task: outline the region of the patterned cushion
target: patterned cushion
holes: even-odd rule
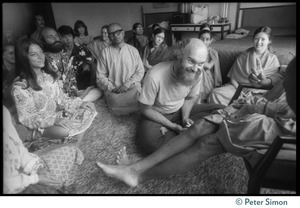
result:
[[[60,180],[67,186],[71,184],[72,182],[71,170],[74,166],[81,165],[84,159],[83,153],[82,152],[78,147],[74,146],[65,146],[60,148],[59,148],[49,152],[44,155],[40,156],[42,160],[43,160],[50,172],[52,174]]]

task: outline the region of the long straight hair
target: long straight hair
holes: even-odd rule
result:
[[[28,85],[26,89],[30,87],[34,90],[38,91],[42,90],[42,88],[37,82],[37,76],[32,68],[28,58],[29,47],[34,44],[40,46],[43,50],[43,48],[40,43],[32,39],[25,38],[17,42],[16,47],[16,63],[17,75],[19,75],[21,79],[25,79],[27,81]],[[57,79],[58,75],[50,68],[49,67],[47,60],[45,56],[45,65],[42,69],[45,73],[49,74],[53,77],[54,81]]]

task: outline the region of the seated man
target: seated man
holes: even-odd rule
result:
[[[106,101],[110,110],[117,115],[126,115],[138,111],[139,109],[138,97],[141,90],[141,81],[144,75],[144,69],[142,61],[136,48],[124,42],[124,32],[120,24],[116,23],[109,24],[109,38],[112,44],[101,51],[101,55],[97,65],[97,84],[104,92]]]
[[[92,66],[92,57],[88,50],[81,47],[74,47],[74,44],[72,50],[66,51],[64,48],[65,44],[67,49],[70,49],[72,42],[72,36],[69,42],[69,38],[73,34],[64,34],[64,42],[62,42],[58,34],[54,29],[49,27],[45,27],[42,31],[41,38],[41,42],[44,46],[45,54],[48,61],[49,66],[58,74],[58,78],[62,88],[65,93],[66,93],[71,97],[80,97],[84,101],[92,101],[96,100],[101,97],[101,93],[98,89],[91,86],[83,88],[87,86],[77,86],[77,71],[84,71],[82,70],[79,69],[84,66],[83,62],[87,63],[89,60]]]
[[[140,124],[138,128],[138,143],[143,152],[147,154],[151,153],[178,134],[186,129],[188,126],[193,124],[193,120],[197,117],[196,113],[207,106],[213,109],[222,105],[209,105],[195,106],[191,112],[193,106],[199,95],[199,78],[208,54],[206,45],[200,39],[188,39],[174,46],[171,50],[173,61],[163,62],[152,67],[147,73],[144,79],[142,91],[139,99],[141,106],[142,115]],[[189,118],[191,114],[193,117]]]
[[[243,104],[233,104],[233,107],[240,108],[232,114],[227,111],[232,108],[232,104],[226,108],[195,122],[193,126],[183,133],[171,140],[149,156],[139,161],[132,164],[124,164],[125,151],[121,151],[119,157],[119,161],[124,161],[116,166],[103,164],[99,162],[96,164],[109,176],[121,180],[130,186],[135,186],[148,180],[161,177],[169,176],[173,174],[183,172],[195,167],[201,162],[213,156],[226,152],[247,158],[247,159],[253,167],[262,155],[257,153],[268,148],[277,135],[296,134],[296,96],[295,92],[296,86],[296,58],[294,58],[289,65],[286,71],[284,80],[274,87],[263,97],[255,97],[250,98]],[[265,98],[267,94],[271,95],[275,93],[278,97],[273,100],[268,100]],[[279,154],[278,157],[284,157]]]

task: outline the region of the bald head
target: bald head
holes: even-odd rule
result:
[[[177,81],[187,86],[192,85],[196,82],[197,82],[200,75],[203,70],[204,63],[206,62],[208,53],[206,45],[201,40],[194,38],[190,39],[185,40],[178,44],[174,54],[175,56],[174,70],[177,77]]]
[[[207,48],[203,41],[199,39],[193,38],[191,38],[189,43],[185,46],[183,50],[183,54],[189,54],[197,56],[198,55],[203,57],[207,57],[208,53]]]
[[[41,38],[42,42],[49,44],[51,44],[57,41],[60,41],[60,38],[56,30],[50,27],[44,27],[41,33]]]

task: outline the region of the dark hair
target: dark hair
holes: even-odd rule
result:
[[[165,31],[163,28],[159,27],[160,28],[156,28],[153,32],[153,36],[156,36],[157,34],[164,33],[166,36]],[[150,48],[154,47],[153,46],[153,41],[152,39],[149,43]],[[163,42],[164,44],[164,41]]]
[[[101,27],[101,31],[105,28],[108,32],[109,26],[110,25],[105,25]]]
[[[31,87],[34,90],[38,91],[42,90],[41,86],[38,85],[37,81],[37,77],[30,64],[28,59],[28,55],[29,47],[33,44],[35,44],[39,46],[43,49],[43,48],[40,43],[33,39],[29,39],[27,38],[25,39],[19,40],[16,45],[16,63],[17,75],[19,75],[21,79],[26,79],[26,80],[28,84],[27,88]],[[58,75],[53,70],[49,68],[47,59],[45,57],[45,65],[42,69],[45,73],[49,74],[53,77],[54,81],[57,79]]]
[[[58,30],[57,30],[61,37],[62,37],[66,35],[72,34],[73,38],[74,37],[74,33],[72,28],[71,27],[66,25],[63,25],[59,27]]]
[[[44,20],[44,16],[42,14],[38,13],[36,13],[33,17],[33,22],[36,23],[36,17],[39,16],[43,17]]]
[[[74,30],[75,36],[79,36],[79,33],[78,28],[82,26],[82,28],[83,26],[85,30],[84,35],[87,36],[88,35],[88,31],[87,27],[83,21],[79,20],[77,20],[74,25]]]
[[[271,39],[272,41],[272,36],[273,38],[272,33],[272,29],[270,27],[266,26],[261,26],[263,27],[258,27],[260,28],[256,29],[253,35],[253,40],[257,34],[261,32],[263,32],[268,35],[270,41]]]
[[[143,26],[142,25],[141,23],[136,23],[134,24],[133,25],[132,30],[136,30],[136,29],[138,26],[139,25]]]
[[[210,34],[211,37],[211,26],[207,23],[205,23],[200,26],[199,36],[198,34],[198,38],[199,40],[202,35],[207,33]]]
[[[154,23],[152,26],[152,31],[154,31],[156,27],[160,27],[160,25],[158,23]]]
[[[253,35],[253,41],[254,39],[258,33],[263,32],[268,36],[270,41],[271,41],[273,37],[272,34],[272,29],[270,27],[266,26],[261,26],[263,27],[258,27],[260,28],[256,29]],[[272,52],[273,50],[270,44],[268,44],[268,50]]]

